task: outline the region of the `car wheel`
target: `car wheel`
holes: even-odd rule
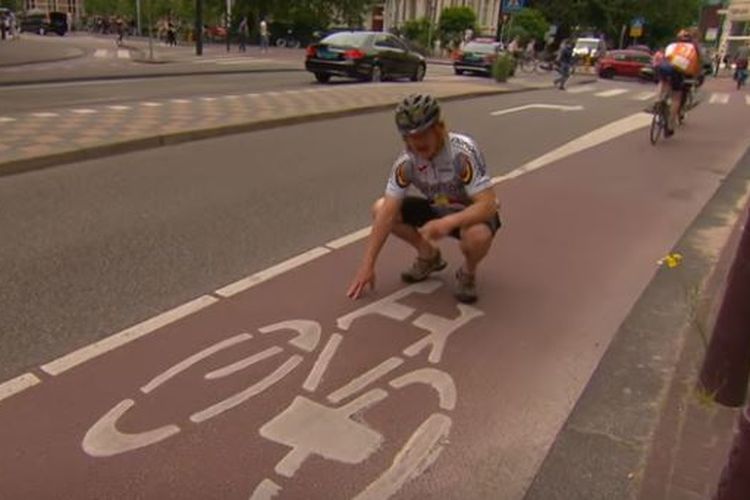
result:
[[[615,72],[612,68],[608,68],[603,70],[600,72],[600,77],[606,79],[611,79],[615,76]]]
[[[454,69],[455,74],[458,75],[463,75],[464,73],[464,71],[459,69]]]
[[[414,74],[411,79],[413,81],[418,82],[423,81],[426,73],[426,66],[423,64],[419,64],[416,69]]]
[[[377,65],[373,65],[371,72],[370,79],[371,82],[380,82],[384,80],[384,74],[381,67],[380,66],[376,64]]]
[[[330,74],[322,73],[315,73],[315,77],[318,82],[321,83],[328,83],[330,80],[331,76]]]

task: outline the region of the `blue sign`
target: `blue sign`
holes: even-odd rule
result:
[[[521,10],[525,7],[526,0],[503,0],[502,7],[502,13],[512,13],[517,12]]]
[[[634,18],[631,22],[631,27],[638,28],[642,28],[645,23],[645,19],[642,17],[637,17],[639,18]]]

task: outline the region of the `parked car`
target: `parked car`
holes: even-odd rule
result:
[[[457,51],[453,54],[454,62],[453,61],[454,72],[459,75],[469,72],[484,73],[482,74],[491,75],[493,65],[498,56],[502,51],[502,43],[492,40],[473,40],[465,45],[462,49]]]
[[[305,68],[314,74],[319,82],[326,83],[334,76],[338,76],[373,81],[402,78],[409,78],[413,81],[422,81],[426,72],[426,63],[424,57],[408,48],[398,37],[387,33],[362,31],[360,32],[340,32],[328,36],[319,42],[308,46],[306,53]]]
[[[23,32],[31,32],[41,34],[55,33],[60,36],[65,35],[69,28],[67,24],[67,14],[62,12],[54,12],[46,13],[39,11],[30,11],[21,18],[20,29]]]
[[[600,77],[608,79],[618,76],[638,77],[643,78],[641,68],[650,67],[652,59],[651,55],[645,52],[638,50],[614,50],[606,53],[601,57],[597,63],[597,72]]]

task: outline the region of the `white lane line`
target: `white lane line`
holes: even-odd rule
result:
[[[42,382],[38,377],[31,373],[26,373],[15,378],[0,384],[0,401],[10,397]]]
[[[343,335],[337,333],[332,334],[315,363],[312,369],[302,387],[309,392],[313,392],[317,389],[328,366],[339,345],[343,339]]]
[[[41,366],[42,370],[51,375],[56,376],[72,368],[133,341],[205,308],[217,302],[216,298],[205,295],[198,298],[103,339]]]
[[[16,119],[15,118],[7,117],[0,117],[0,123],[8,123],[16,121]]]
[[[402,364],[404,360],[396,357],[392,357],[348,383],[344,386],[330,394],[327,399],[333,403],[338,403],[350,396],[358,392],[362,389],[390,372]]]
[[[96,114],[97,112],[96,110],[92,109],[74,109],[73,108],[72,113],[85,115],[88,114]]]
[[[542,104],[532,104],[490,112],[491,116],[499,116],[529,109],[549,109],[563,111],[565,112],[570,111],[579,111],[584,109],[584,107],[579,105],[571,106],[564,105]]]
[[[132,109],[132,107],[131,106],[119,105],[112,105],[107,107],[108,109],[116,111],[123,111]]]
[[[117,52],[117,57],[120,59],[129,59],[131,58],[130,51],[126,49],[118,49]]]
[[[331,241],[325,244],[324,246],[333,250],[336,250],[344,247],[350,244],[365,238],[369,235],[370,231],[370,227],[367,227],[353,232],[340,238]]]
[[[596,87],[592,85],[583,85],[585,86],[581,86],[573,87],[567,90],[567,93],[571,94],[575,94],[589,92],[596,90]]]
[[[656,96],[657,92],[653,91],[646,91],[640,93],[633,97],[634,100],[644,101],[652,99]]]
[[[186,104],[191,102],[190,100],[186,99],[171,99],[170,102],[177,104]]]
[[[652,119],[650,114],[641,112],[632,115],[602,127],[575,139],[554,150],[547,153],[515,169],[509,173],[492,179],[493,185],[504,181],[512,179],[541,168],[569,156],[593,147],[630,132],[649,125]]]
[[[746,95],[745,94],[745,98],[746,104],[750,106],[750,94]]]
[[[212,102],[217,100],[217,98],[215,97],[203,97],[199,99],[205,102]]]
[[[260,97],[262,95],[258,93],[249,93],[244,95],[247,97],[254,98]]]
[[[151,102],[145,102],[141,103],[141,106],[146,107],[159,107],[163,105],[163,103]]]
[[[301,266],[332,251],[323,247],[316,247],[308,251],[278,264],[235,282],[219,289],[215,293],[220,296],[225,298],[230,297],[297,267]]]
[[[236,99],[242,96],[238,95],[226,95],[222,97],[225,99]]]
[[[729,102],[730,96],[728,93],[713,93],[710,98],[709,103],[714,104],[726,104]]]
[[[39,113],[32,113],[32,116],[39,118],[49,118],[58,117],[59,115],[58,113],[46,112],[41,112]]]
[[[96,49],[94,53],[94,57],[100,58],[104,58],[107,57],[108,53],[109,52],[105,49]]]
[[[595,94],[595,96],[600,97],[612,97],[623,94],[628,92],[628,90],[627,89],[619,88],[615,88],[617,89],[613,89],[601,92]]]

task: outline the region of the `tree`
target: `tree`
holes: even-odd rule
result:
[[[419,47],[424,49],[428,49],[431,26],[431,22],[425,17],[415,20],[410,20],[405,23],[402,29],[402,35]]]
[[[511,39],[518,36],[524,44],[528,42],[532,38],[538,41],[544,40],[545,36],[549,29],[549,23],[541,11],[531,8],[525,8],[513,16],[512,27],[509,34]]]
[[[443,47],[447,47],[451,44],[457,45],[462,40],[465,30],[470,29],[476,31],[476,24],[477,20],[475,12],[469,7],[448,7],[442,11],[438,27],[439,38]]]

